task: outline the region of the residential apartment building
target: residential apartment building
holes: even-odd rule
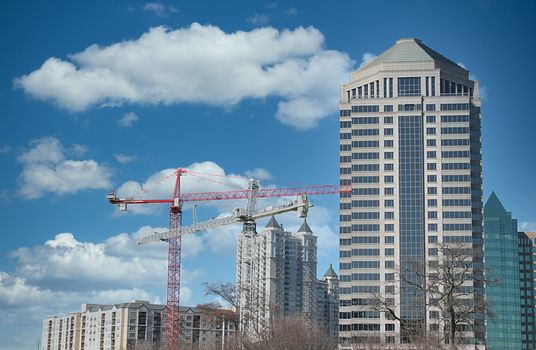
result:
[[[237,243],[237,264],[236,285],[239,303],[239,316],[241,329],[254,337],[267,328],[278,316],[297,316],[302,317],[313,325],[325,325],[329,321],[323,317],[332,317],[337,293],[335,286],[337,277],[330,273],[323,282],[319,283],[316,278],[317,268],[317,256],[316,237],[305,220],[299,229],[297,233],[287,232],[273,216],[258,235],[255,227],[251,225],[245,225]],[[317,303],[321,294],[321,307]]]
[[[425,306],[430,304],[425,293],[416,293],[409,283],[417,280],[417,274],[409,268],[413,265],[441,261],[440,245],[463,244],[470,252],[474,278],[463,286],[474,291],[474,299],[483,295],[482,208],[481,120],[478,82],[471,80],[467,70],[416,39],[400,39],[396,44],[350,75],[350,82],[340,87],[340,185],[352,185],[353,193],[340,193],[340,320],[340,343],[343,349],[354,349],[364,342],[394,344],[410,341],[407,332],[420,328],[441,333],[437,309]],[[484,320],[479,316],[475,330],[465,327],[462,341],[470,346],[484,343]],[[375,309],[371,298],[378,295],[389,297],[402,322],[389,319],[386,314]],[[397,277],[408,282],[396,282]]]
[[[147,301],[135,301],[133,302],[107,305],[95,304],[82,304],[80,312],[71,312],[65,316],[54,316],[46,318],[43,322],[41,350],[119,350],[142,349],[163,349],[165,338],[165,305],[151,304]],[[236,330],[233,323],[228,321],[218,310],[203,308],[180,307],[180,340],[182,349],[208,349],[221,348],[221,343]]]
[[[338,336],[339,300],[338,296],[339,292],[339,282],[338,277],[331,264],[321,280],[317,280],[317,299],[316,303],[317,307],[317,326],[325,331],[326,334],[334,345],[338,343]]]

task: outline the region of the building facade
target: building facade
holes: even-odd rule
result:
[[[536,349],[536,315],[535,270],[536,232],[519,232],[519,268],[520,280],[521,314],[522,350]]]
[[[54,316],[46,318],[43,322],[41,350],[103,350],[164,349],[165,333],[165,305],[151,304],[147,301],[133,301],[135,302],[108,305],[92,304],[82,304],[80,311],[71,313],[65,316]],[[211,349],[220,348],[226,337],[235,332],[235,325],[222,316],[229,311],[226,309],[224,314],[212,309],[202,308],[180,307],[180,341],[182,349]]]
[[[498,350],[521,349],[521,302],[519,244],[517,226],[517,220],[513,219],[511,213],[506,211],[496,195],[493,192],[487,201],[484,210],[485,256],[488,278],[495,283],[489,283],[486,289],[486,298],[495,316],[487,321],[487,331],[488,335],[487,342],[489,350]]]
[[[339,300],[338,296],[339,290],[339,282],[338,277],[331,264],[321,280],[317,280],[317,324],[319,328],[323,329],[333,344],[338,344],[338,336]]]
[[[467,288],[474,288],[475,295],[483,296],[482,269],[482,184],[480,106],[478,83],[470,79],[467,70],[415,39],[401,39],[393,46],[370,62],[351,74],[349,83],[342,86],[340,93],[340,185],[352,185],[352,193],[342,193],[340,200],[340,333],[340,342],[343,347],[350,349],[365,341],[394,344],[406,341],[404,331],[418,326],[437,331],[437,310],[427,309],[428,301],[423,293],[417,293],[402,282],[389,287],[400,271],[400,279],[411,282],[416,280],[416,273],[409,270],[411,264],[424,264],[441,259],[439,245],[462,244],[470,250],[475,279],[467,282]],[[382,312],[376,312],[371,302],[371,295],[390,295],[402,322],[391,320]],[[464,332],[463,342],[470,344],[484,343],[483,320],[479,318],[476,330]]]
[[[317,268],[316,245],[317,239],[305,220],[296,234],[284,230],[273,216],[258,235],[254,226],[245,225],[237,243],[237,264],[236,285],[239,304],[239,316],[241,330],[254,337],[267,328],[279,316],[297,316],[302,317],[313,326],[327,324],[332,318],[334,305],[339,305],[335,301],[337,294],[335,286],[337,282],[337,276],[328,276],[321,282],[316,280]]]

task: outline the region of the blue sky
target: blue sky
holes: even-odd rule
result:
[[[241,175],[261,174],[264,184],[281,187],[312,183],[335,184],[338,180],[338,142],[337,97],[339,84],[348,81],[347,73],[360,65],[364,55],[379,54],[401,37],[418,37],[429,46],[464,66],[479,80],[483,91],[483,138],[484,184],[486,198],[493,189],[525,230],[536,230],[535,141],[536,122],[528,107],[534,82],[535,26],[533,1],[460,1],[440,2],[424,1],[332,2],[176,2],[110,1],[2,2],[0,12],[2,51],[0,62],[0,201],[3,239],[0,249],[0,309],[7,311],[6,323],[0,331],[0,349],[33,349],[39,336],[40,320],[47,315],[76,310],[82,302],[119,302],[134,298],[165,301],[165,245],[135,247],[132,239],[167,225],[166,208],[120,215],[104,200],[107,189],[114,188],[133,195],[140,183],[148,186],[175,167],[192,166],[199,171]],[[204,302],[202,282],[234,280],[234,246],[239,227],[230,227],[184,239],[184,304]],[[331,263],[337,266],[337,196],[316,197],[309,221],[319,236],[319,274]],[[198,207],[200,221],[229,209],[214,205]],[[220,189],[214,183],[186,179],[190,190]],[[290,213],[280,219],[288,229],[296,229],[301,222]],[[170,186],[165,182],[156,182],[149,194],[164,195]],[[191,222],[191,211],[185,211],[185,224]]]

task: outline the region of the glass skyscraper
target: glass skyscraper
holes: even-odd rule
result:
[[[365,342],[395,344],[406,341],[403,330],[414,323],[441,334],[443,327],[426,294],[417,292],[408,285],[416,282],[428,263],[441,260],[441,245],[455,244],[470,252],[475,279],[468,280],[464,287],[483,295],[482,274],[482,187],[480,101],[478,82],[470,80],[467,70],[415,39],[401,39],[393,46],[351,74],[349,83],[342,86],[340,93],[340,184],[352,186],[352,193],[342,193],[340,200],[340,325],[339,340],[343,349],[354,349]],[[395,307],[401,323],[374,307],[372,297],[380,294]],[[467,344],[480,344],[484,342],[483,327],[463,329],[463,341]],[[422,271],[411,270],[406,267],[420,264]],[[397,278],[403,282],[393,285]]]
[[[486,299],[495,316],[487,319],[487,342],[489,350],[508,350],[521,349],[521,309],[519,247],[517,225],[517,220],[513,219],[511,213],[506,211],[496,195],[492,193],[485,206],[484,212],[485,259],[487,271],[487,277],[490,282],[486,288]]]

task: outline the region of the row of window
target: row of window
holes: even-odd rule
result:
[[[381,266],[379,261],[353,261],[349,263],[340,263],[340,268],[341,270],[360,269],[377,269]]]
[[[380,291],[380,287],[378,286],[354,286],[350,287],[342,287],[339,289],[339,293],[342,294],[363,293],[372,293],[372,294],[381,292]]]
[[[378,311],[373,310],[369,310],[367,311],[360,311],[344,312],[340,312],[339,315],[339,319],[364,318],[376,318],[374,319],[380,318],[380,312]]]
[[[355,324],[347,325],[341,324],[339,327],[341,332],[342,331],[379,331],[380,329],[380,324],[372,324],[364,323],[366,324],[357,323],[359,324]]]

